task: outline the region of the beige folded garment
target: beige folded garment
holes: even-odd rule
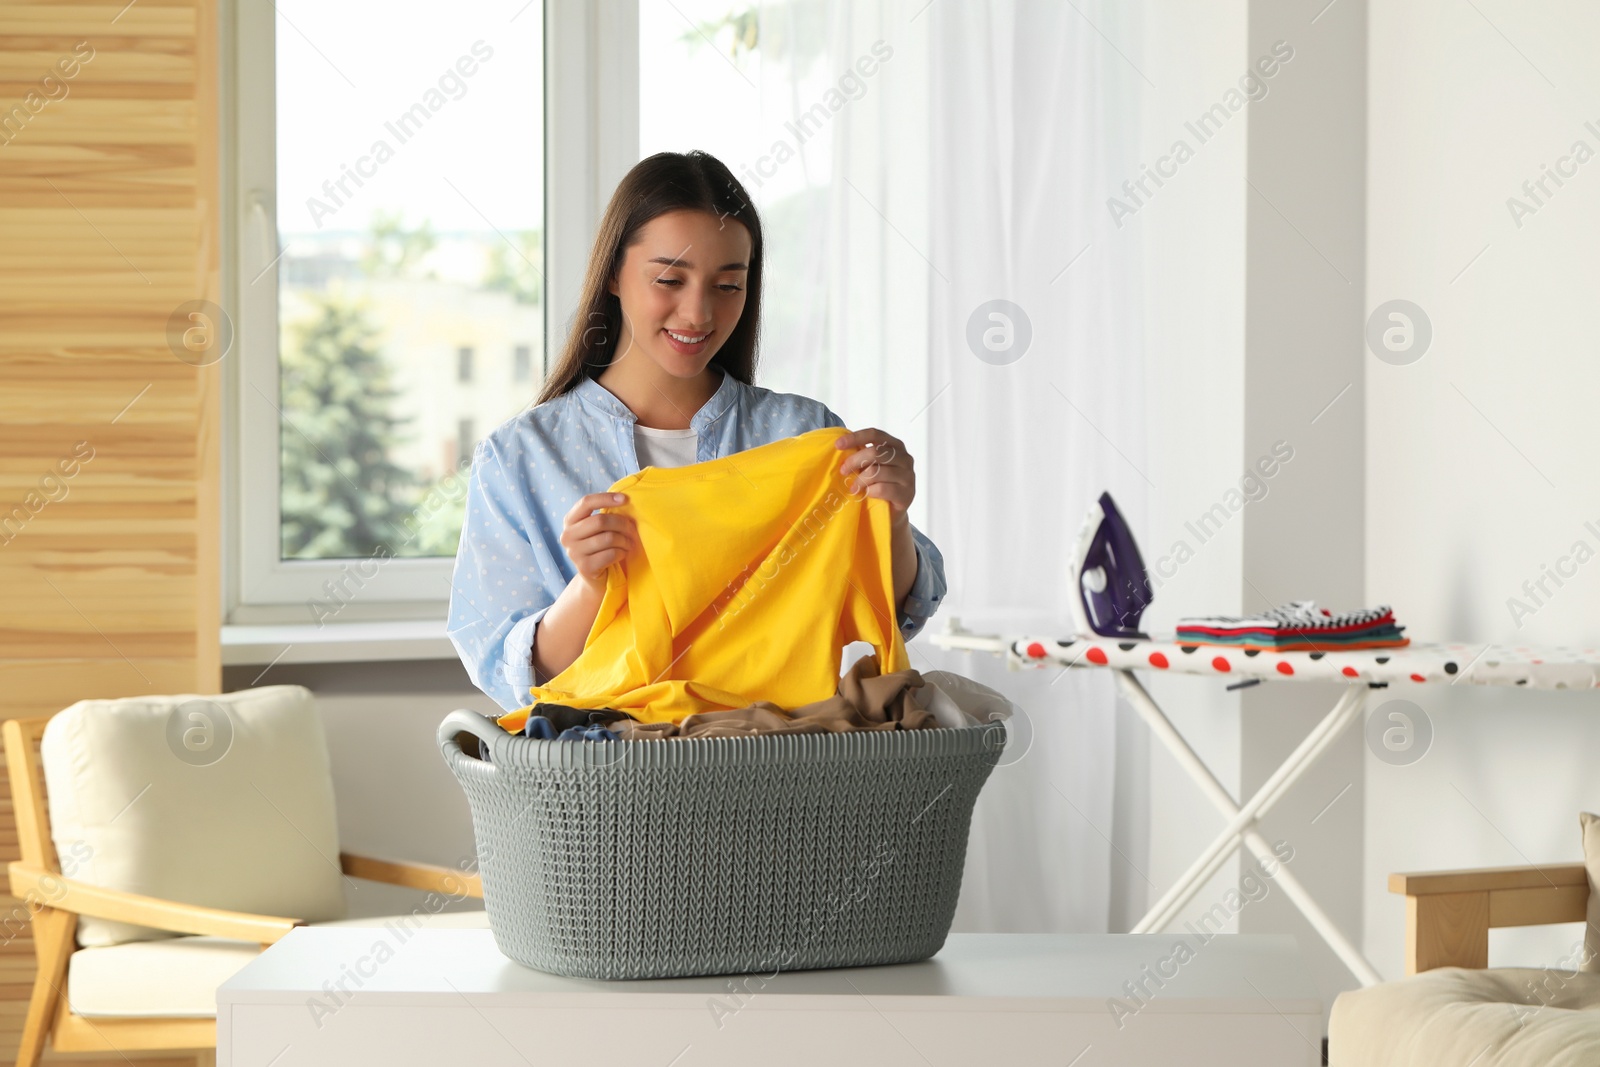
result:
[[[679,722],[639,722],[628,718],[605,724],[624,741],[672,737],[724,737],[776,733],[807,733],[934,728],[940,725],[935,716],[914,698],[913,692],[925,685],[920,673],[912,668],[881,675],[876,653],[859,658],[841,679],[835,696],[787,711],[767,701],[758,701],[744,708],[691,714]]]

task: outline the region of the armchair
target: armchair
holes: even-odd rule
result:
[[[1333,1067],[1582,1067],[1600,1062],[1600,975],[1582,942],[1555,968],[1489,968],[1488,930],[1495,928],[1587,921],[1591,890],[1589,871],[1583,862],[1551,865],[1391,874],[1389,890],[1405,897],[1407,913],[1405,963],[1407,978],[1341,994],[1334,1003],[1329,1025],[1329,1064]]]
[[[142,895],[92,884],[63,873],[52,833],[39,745],[49,718],[7,720],[1,728],[21,858],[8,866],[10,892],[26,904],[38,963],[16,1060],[19,1067],[36,1067],[48,1042],[55,1051],[121,1053],[149,1050],[195,1051],[199,1065],[214,1064],[216,1036],[214,988],[265,948],[307,921],[296,917],[245,913]],[[445,867],[382,860],[340,852],[341,875],[445,894],[458,900],[483,895],[478,875]],[[132,924],[183,936],[80,949],[76,942],[80,917]],[[420,915],[424,925],[484,925],[482,913]],[[75,1004],[69,994],[69,975],[95,987],[93,1008]],[[386,917],[367,920],[336,920],[328,925],[379,925],[406,917]]]

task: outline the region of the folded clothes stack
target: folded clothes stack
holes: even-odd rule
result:
[[[971,726],[1009,718],[1011,702],[997,691],[950,672],[902,670],[880,675],[876,655],[862,656],[841,678],[835,696],[788,710],[766,701],[756,701],[746,707],[694,713],[678,721],[642,721],[617,709],[581,709],[541,702],[501,717],[500,725],[525,736],[548,740],[642,740],[668,738],[736,737],[771,733],[815,733],[863,730],[900,730]],[[519,730],[514,723],[526,716]]]
[[[1311,601],[1296,601],[1253,616],[1237,617],[1219,616],[1182,618],[1177,623],[1177,641],[1181,644],[1209,644],[1270,651],[1323,651],[1406,646],[1408,642],[1388,605],[1348,612],[1333,613]]]

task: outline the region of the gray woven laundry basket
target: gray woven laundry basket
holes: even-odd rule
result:
[[[913,730],[603,742],[538,740],[510,734],[476,712],[457,710],[446,717],[437,731],[442,753],[470,800],[487,914],[499,951],[522,965],[564,976],[611,979],[754,973],[916,961],[935,955],[945,941],[958,899],[973,805],[1005,745],[1005,724]],[[461,734],[480,739],[463,751]]]

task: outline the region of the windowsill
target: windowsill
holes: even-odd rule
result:
[[[311,624],[261,625],[224,625],[221,629],[221,658],[223,665],[288,664],[425,660],[457,660],[458,654],[445,632],[444,619],[428,620],[330,623],[322,626]]]

